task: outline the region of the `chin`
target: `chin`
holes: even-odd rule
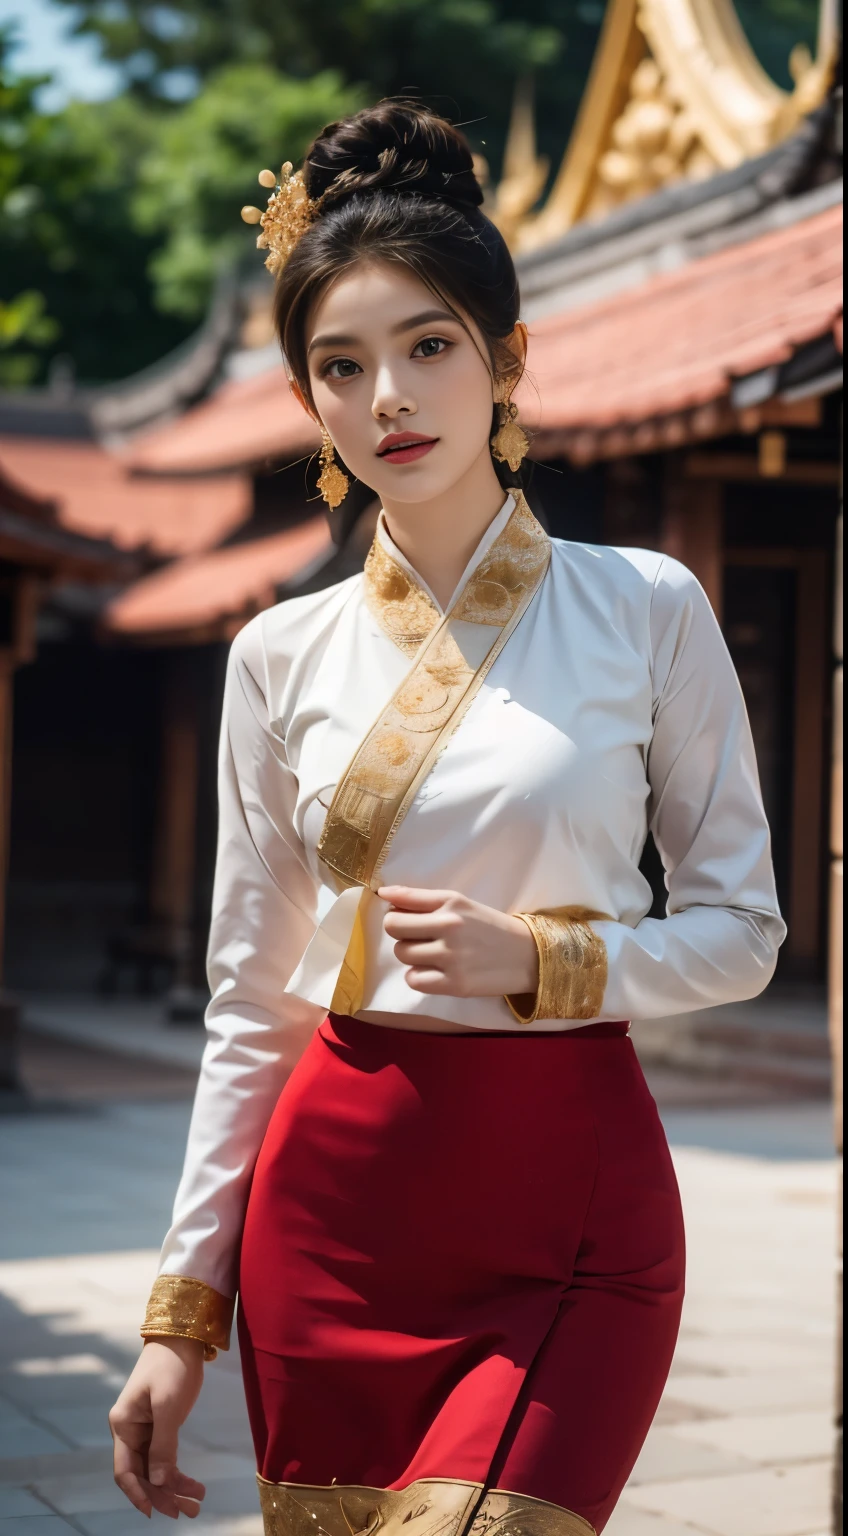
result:
[[[468,471],[469,466],[461,465],[446,472],[443,466],[440,471],[423,463],[397,466],[379,477],[379,484],[372,485],[376,495],[396,503],[406,503],[412,505],[431,501],[451,491]]]
[[[380,498],[394,504],[404,504],[412,506],[419,504],[428,504],[451,489],[454,482],[448,482],[447,484],[411,485],[400,487],[388,485],[381,486],[377,493]]]

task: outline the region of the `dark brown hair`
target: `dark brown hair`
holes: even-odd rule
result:
[[[466,315],[475,322],[486,342],[494,376],[516,382],[521,369],[506,342],[519,318],[520,295],[514,264],[502,235],[481,210],[483,194],[474,170],[471,148],[463,134],[444,119],[415,103],[389,99],[325,128],[308,151],[303,170],[308,196],[323,199],[318,216],[293,251],[277,281],[274,311],[276,329],[289,370],[307,400],[311,400],[306,354],[306,319],[311,305],[331,281],[360,260],[403,263],[461,318]],[[495,469],[505,486],[518,480],[498,462]]]

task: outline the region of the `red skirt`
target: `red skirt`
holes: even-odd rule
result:
[[[398,1031],[335,1015],[321,1026],[279,1098],[257,1165],[246,1219],[241,1264],[239,1329],[246,1391],[260,1474],[270,1482],[401,1490],[422,1479],[447,1479],[546,1500],[602,1529],[636,1460],[660,1398],[675,1346],[683,1295],[684,1241],[678,1189],[662,1125],[624,1024],[590,1026],[559,1034],[438,1034]]]

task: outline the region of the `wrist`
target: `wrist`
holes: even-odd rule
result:
[[[605,941],[591,928],[591,921],[608,921],[608,915],[585,907],[572,906],[518,915],[532,935],[538,955],[538,982],[534,996],[505,994],[506,1003],[519,1023],[528,1024],[539,1018],[586,1020],[598,1017],[601,1012],[607,979],[607,955]]]
[[[540,977],[540,963],[538,946],[533,931],[521,915],[510,915],[510,924],[515,940],[515,959],[513,983],[507,990],[510,994],[535,996],[538,990]]]
[[[198,1360],[202,1366],[207,1357],[208,1346],[201,1340],[189,1337],[176,1336],[164,1335],[147,1335],[142,1339],[143,1349],[147,1349],[151,1345],[160,1345],[186,1363],[191,1364]]]
[[[234,1301],[195,1277],[161,1273],[154,1282],[141,1331],[142,1337],[162,1341],[166,1339],[187,1340],[202,1345],[205,1360],[214,1360],[218,1349],[228,1349],[234,1306]]]

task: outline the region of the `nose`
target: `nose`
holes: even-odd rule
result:
[[[396,370],[387,362],[380,366],[377,371],[372,402],[372,415],[381,423],[394,420],[401,416],[415,415],[417,408],[417,403],[409,390],[400,379]]]

